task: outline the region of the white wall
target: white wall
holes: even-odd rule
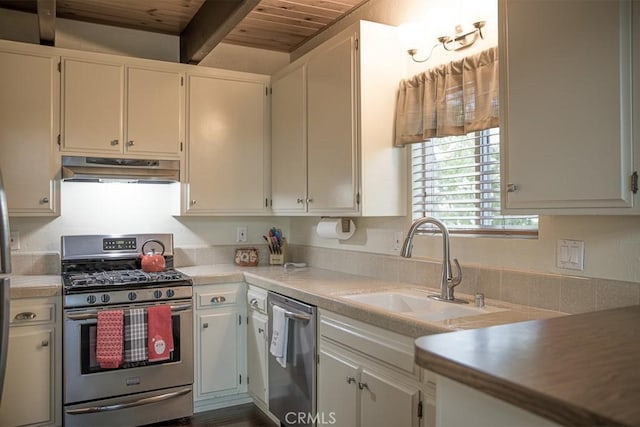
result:
[[[220,217],[186,218],[172,215],[178,212],[179,184],[164,184],[82,183],[65,182],[61,184],[61,216],[56,218],[28,218],[10,217],[11,231],[18,231],[20,235],[20,251],[26,252],[43,251],[59,251],[60,236],[76,234],[112,234],[170,232],[174,233],[175,245],[181,247],[237,244],[238,246],[263,244],[262,237],[272,225],[282,229],[286,237],[289,233],[289,220],[285,218],[255,217]],[[248,243],[236,243],[236,229],[239,225],[247,227]]]
[[[289,54],[281,52],[253,48],[223,43],[219,43],[198,65],[202,66],[254,73],[271,75],[285,66],[289,64]]]
[[[29,43],[39,44],[39,36],[37,15],[33,14],[5,9],[0,9],[0,39]]]
[[[55,47],[129,56],[173,62],[179,62],[179,37],[163,34],[110,26],[56,18]]]

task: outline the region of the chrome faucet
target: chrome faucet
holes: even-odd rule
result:
[[[413,245],[413,236],[417,233],[419,228],[425,224],[430,224],[436,226],[442,234],[443,240],[443,251],[442,270],[439,296],[432,296],[432,298],[442,301],[460,303],[467,303],[467,301],[454,298],[454,287],[460,284],[462,280],[462,274],[460,266],[457,259],[453,260],[456,266],[457,274],[454,278],[452,273],[452,269],[450,257],[450,239],[448,230],[444,223],[432,217],[424,217],[413,222],[409,230],[401,251],[401,256],[407,258],[411,257]]]

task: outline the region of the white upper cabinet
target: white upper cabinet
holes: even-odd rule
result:
[[[127,67],[127,111],[125,147],[126,152],[133,154],[142,153],[151,155],[155,154],[174,155],[179,154],[183,145],[182,130],[182,108],[184,100],[182,83],[183,77],[182,73],[164,70],[159,70],[137,67]]]
[[[162,157],[178,157],[182,146],[183,76],[177,71],[151,68],[91,58],[64,58],[62,67],[63,77],[62,124],[61,147],[63,151],[73,151],[82,154],[120,154],[132,156],[139,155]]]
[[[639,213],[632,188],[632,175],[638,168],[634,161],[634,134],[632,130],[632,103],[639,98],[632,95],[632,79],[638,81],[638,36],[632,44],[632,20],[638,22],[640,3],[623,0],[577,0],[565,1],[533,0],[499,0],[501,104],[501,122],[503,205],[507,213],[588,214]]]
[[[183,194],[182,212],[189,215],[250,215],[270,213],[268,204],[270,182],[269,177],[270,133],[268,99],[267,92],[269,77],[242,73],[228,73],[206,74],[188,74],[187,125],[187,157],[185,190]]]
[[[274,212],[295,214],[306,212],[307,178],[306,110],[306,66],[302,65],[272,83],[272,173],[271,177],[272,185],[272,208]]]
[[[273,151],[272,168],[273,211],[278,214],[340,215],[357,216],[402,216],[406,210],[406,151],[401,148],[393,148],[393,139],[396,89],[402,76],[402,51],[397,42],[396,28],[361,20],[308,53],[274,76],[272,136]]]
[[[42,51],[39,46],[32,47],[10,42],[1,42],[0,50],[0,164],[10,215],[25,216],[50,216],[59,214],[59,185],[57,179],[59,168],[59,162],[54,154],[57,150],[55,142],[58,133],[59,95],[59,75],[57,68],[60,58]]]

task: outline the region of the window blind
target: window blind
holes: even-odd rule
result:
[[[434,138],[424,142],[412,145],[412,181],[413,219],[430,216],[441,219],[452,232],[483,234],[537,234],[538,222],[537,216],[501,215],[500,196],[500,171],[499,128],[493,128],[485,130],[472,132],[465,135]]]

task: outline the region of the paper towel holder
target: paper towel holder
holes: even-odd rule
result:
[[[341,231],[344,233],[349,233],[351,230],[351,225],[352,221],[351,218],[344,217],[340,218],[331,217],[325,216],[321,216],[320,218],[321,220],[326,219],[340,219],[341,223]],[[354,227],[355,229],[355,225],[354,223]]]

